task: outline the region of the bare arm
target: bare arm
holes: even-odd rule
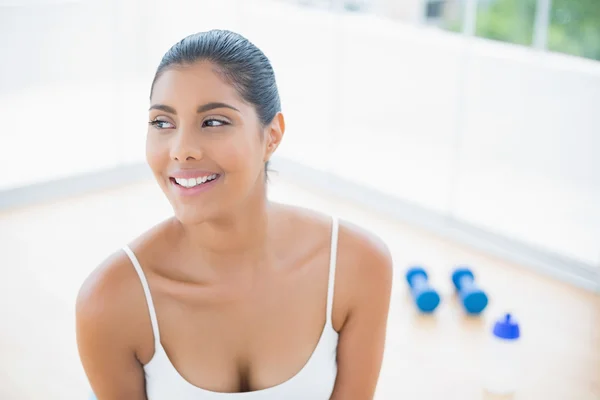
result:
[[[392,260],[387,248],[379,239],[363,237],[360,243],[356,243],[355,265],[350,268],[349,290],[352,294],[348,309],[348,314],[340,333],[337,353],[338,367],[338,374],[331,400],[365,400],[372,399],[375,392],[383,358],[387,323],[393,276]]]
[[[81,361],[93,391],[98,400],[146,400],[144,376],[143,369],[135,354],[135,329],[131,328],[137,318],[132,318],[133,304],[129,302],[131,289],[126,287],[129,280],[124,277],[123,267],[128,267],[121,257],[116,257],[99,267],[86,281],[80,290],[76,305],[76,323],[77,343]]]

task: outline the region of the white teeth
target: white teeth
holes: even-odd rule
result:
[[[196,186],[205,183],[205,182],[214,180],[217,176],[217,174],[213,174],[213,175],[201,177],[187,179],[183,178],[175,178],[176,183],[187,188],[195,187]]]

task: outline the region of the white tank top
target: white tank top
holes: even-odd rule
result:
[[[200,388],[192,384],[182,377],[171,362],[161,343],[159,329],[155,310],[147,280],[137,258],[127,245],[123,248],[137,271],[143,287],[150,315],[155,342],[155,351],[151,360],[143,367],[145,372],[146,390],[148,400],[170,400],[174,399],[183,400],[284,400],[325,400],[330,398],[333,390],[337,374],[337,355],[338,334],[332,326],[332,311],[335,277],[338,230],[338,220],[333,217],[329,270],[329,275],[326,314],[326,322],[317,345],[306,364],[292,378],[278,385],[261,390],[239,393],[228,393],[216,392]]]

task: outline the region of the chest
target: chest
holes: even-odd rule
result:
[[[260,277],[247,283],[182,288],[178,282],[155,282],[154,298],[161,339],[161,349],[148,351],[146,361],[163,358],[162,363],[171,367],[173,372],[187,385],[207,391],[232,393],[262,390],[275,387],[297,376],[316,359],[326,359],[318,361],[319,365],[331,363],[331,348],[338,343],[332,336],[337,336],[330,322],[326,324],[328,279],[327,254],[317,255],[309,260],[278,273]],[[323,346],[330,349],[321,354]]]

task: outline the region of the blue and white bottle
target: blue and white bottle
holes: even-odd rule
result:
[[[484,386],[486,390],[491,393],[504,395],[513,393],[517,390],[521,364],[520,353],[520,328],[518,323],[511,314],[505,314],[502,318],[495,322],[491,336],[488,341],[485,363],[486,364],[484,380]]]

